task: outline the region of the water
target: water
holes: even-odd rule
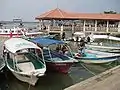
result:
[[[63,74],[50,72],[46,72],[45,76],[39,78],[39,80],[36,85],[37,86],[30,86],[30,89],[29,90],[63,90],[63,89],[68,87],[79,82],[91,77],[100,73],[106,70],[115,66],[115,62],[112,66],[111,64],[105,65],[94,65],[77,63],[73,65],[70,70],[68,74]],[[6,71],[8,72],[5,72],[5,74],[2,74],[4,75],[0,77],[0,82],[1,82],[0,84],[1,88],[0,90],[28,90],[29,87],[29,84],[22,82],[15,78],[11,72],[10,71]],[[76,43],[74,42],[69,42],[70,46],[74,52],[76,52],[78,48]],[[37,23],[26,23],[26,26],[30,27],[37,26]],[[70,37],[71,35],[71,31],[67,31],[67,35],[65,36]],[[91,72],[87,71],[82,65],[83,65],[88,68]],[[7,25],[10,26],[12,25]]]
[[[107,68],[105,64],[105,66],[95,65],[83,64],[83,63],[81,64],[88,68],[91,72],[89,72],[84,68],[82,67],[80,63],[77,63],[73,65],[73,68],[72,66],[68,74],[64,74],[51,72],[46,72],[46,74],[44,76],[40,77],[36,85],[37,86],[30,86],[30,89],[29,90],[63,90],[63,89],[68,87],[79,82],[91,77],[95,75],[91,74],[94,73],[96,75],[110,68],[112,68],[107,66]],[[18,80],[18,78],[17,80],[10,71],[7,71],[5,75],[7,76],[5,77],[0,78],[3,80],[0,82],[4,84],[0,86],[2,86],[2,88],[4,88],[3,87],[7,89],[3,89],[1,90],[28,90],[29,85],[29,84],[23,82]]]
[[[64,74],[49,72],[46,73],[45,76],[39,78],[39,80],[36,85],[36,86],[33,87],[32,85],[30,88],[30,90],[63,90],[63,89],[68,87],[74,84],[84,80],[92,76],[93,76],[93,75],[84,69],[80,64],[80,63],[76,64],[70,69],[70,70],[68,74]],[[17,79],[13,76],[11,72],[8,72],[7,75],[7,83],[9,87],[8,86],[8,90],[28,90],[29,84],[22,82]],[[106,70],[107,69],[100,66],[91,66],[91,68],[97,68],[95,67],[101,68],[96,71],[98,72],[93,72],[97,74]]]

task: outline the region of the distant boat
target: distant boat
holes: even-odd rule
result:
[[[92,44],[86,44],[86,48],[91,50],[95,50],[108,52],[115,53],[120,53],[120,46],[111,46],[111,44],[106,45],[102,44],[97,44],[99,43],[95,44],[90,43]]]
[[[120,38],[118,37],[113,36],[111,35],[98,33],[93,33],[89,35],[91,40],[93,41],[97,39],[102,39],[111,40],[120,41]]]
[[[7,51],[5,55],[5,60],[8,68],[15,76],[15,77],[24,82],[26,82],[32,85],[35,85],[40,76],[43,76],[45,73],[46,69],[46,65],[44,61],[44,58],[40,58],[35,54],[36,50],[39,50],[42,54],[42,52],[41,48],[36,45],[33,43],[21,38],[11,38],[7,40],[4,43],[5,48]]]
[[[91,37],[90,38],[94,39],[92,40],[94,41],[86,44],[86,48],[93,50],[96,50],[110,52],[119,53],[120,51],[120,44],[119,46],[118,42],[120,42],[120,38],[118,37],[116,37],[104,34],[94,34],[89,36]],[[113,41],[114,43],[112,43]],[[115,43],[116,41],[117,43]]]
[[[62,52],[59,52],[60,48],[61,47],[57,47],[60,46],[62,47],[65,43],[63,41],[51,39],[46,37],[47,38],[43,37],[44,38],[40,37],[39,38],[35,38],[31,41],[33,42],[37,44],[39,44],[37,45],[43,47],[43,53],[45,61],[47,66],[47,70],[54,71],[62,73],[68,73],[71,66],[76,62],[78,62],[77,60],[69,56],[61,51]],[[68,47],[67,50],[69,49]]]
[[[81,32],[75,32],[71,38],[65,39],[68,41],[76,41],[77,42],[81,40],[81,38],[84,38],[85,37],[85,33]]]
[[[78,53],[75,54],[75,58],[77,58],[79,62],[87,63],[92,64],[101,64],[115,61],[119,59],[120,58],[120,54],[111,53],[103,52],[92,50],[90,50],[86,49],[84,55],[81,55]]]
[[[33,29],[35,30],[27,28],[23,25],[23,23],[21,19],[13,19],[13,22],[12,23],[16,25],[16,23],[20,25],[16,26],[15,26],[11,28],[5,27],[4,24],[0,23],[0,37],[33,37],[38,36],[43,34],[45,33],[38,31],[40,30]]]

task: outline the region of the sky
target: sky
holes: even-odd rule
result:
[[[120,12],[120,0],[0,0],[0,21],[5,21],[12,20],[17,18],[21,18],[24,21],[36,21],[35,18],[35,17],[40,15],[45,12],[48,11],[52,10],[58,7],[59,8],[65,11],[75,12],[84,13],[100,13],[106,11],[110,11],[110,10],[118,12]]]

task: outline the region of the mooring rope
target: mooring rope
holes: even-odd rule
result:
[[[31,86],[31,84],[29,82],[28,90],[30,90]],[[33,73],[32,72],[31,79],[32,80]]]
[[[90,70],[84,65],[81,63],[80,63],[84,69],[88,71],[90,73],[95,76],[96,74]]]

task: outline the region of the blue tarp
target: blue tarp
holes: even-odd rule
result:
[[[59,40],[52,39],[43,37],[37,37],[39,38],[35,38],[31,40],[32,42],[37,43],[43,46],[48,46],[54,44],[64,44],[64,42]]]

